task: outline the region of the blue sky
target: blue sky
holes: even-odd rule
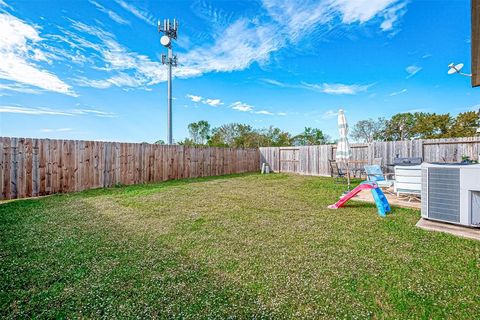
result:
[[[5,136],[148,142],[166,138],[166,71],[158,59],[165,49],[159,44],[156,20],[176,17],[180,22],[179,39],[174,45],[180,64],[174,71],[174,140],[186,138],[188,123],[206,119],[214,126],[232,122],[246,123],[258,128],[273,125],[296,134],[307,126],[320,128],[333,137],[337,136],[336,111],[344,107],[349,123],[370,117],[389,116],[399,112],[419,111],[455,114],[477,108],[480,103],[480,88],[472,89],[468,77],[446,75],[449,62],[465,62],[465,72],[470,72],[470,1],[337,0],[315,1],[128,1],[124,0],[66,1],[20,1],[0,0],[0,135]]]

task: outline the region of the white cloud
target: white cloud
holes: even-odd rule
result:
[[[367,91],[373,84],[369,84],[365,85],[361,84],[349,84],[333,83],[331,84],[327,83],[317,84],[313,84],[305,82],[301,82],[301,84],[290,84],[271,79],[260,79],[264,82],[276,86],[284,88],[298,88],[311,90],[321,92],[328,94],[343,95],[341,94],[350,95],[355,95],[361,92]]]
[[[109,88],[113,85],[107,78],[107,80],[97,80],[89,79],[84,77],[80,77],[75,80],[75,81],[77,85],[100,89],[104,89]]]
[[[111,10],[106,8],[97,2],[93,0],[89,0],[89,2],[95,6],[98,10],[106,14],[114,21],[120,24],[121,24],[127,25],[131,23],[127,20],[118,15],[117,13]]]
[[[54,109],[43,107],[32,107],[14,106],[10,106],[0,105],[0,113],[26,114],[27,115],[57,115],[66,116],[87,115],[91,115],[99,117],[112,117],[116,116],[114,113],[91,109],[84,109],[62,110]]]
[[[263,4],[269,14],[281,27],[281,36],[287,36],[294,41],[299,40],[304,34],[310,31],[318,24],[322,24],[326,23],[332,19],[332,14],[329,8],[328,1],[299,1],[277,0],[264,0]]]
[[[253,106],[240,102],[242,101],[238,101],[231,104],[231,108],[238,111],[245,112],[249,112],[253,110],[254,108]]]
[[[313,84],[302,82],[302,85],[306,88],[328,94],[339,95],[355,95],[362,92],[366,92],[373,84],[364,85],[360,84],[353,84],[347,85],[349,84],[333,83]]]
[[[215,41],[214,43],[197,48],[179,57],[181,65],[183,63],[183,68],[188,67],[193,70],[196,70],[196,75],[214,71],[223,72],[242,70],[250,66],[253,62],[266,63],[269,58],[271,53],[283,46],[283,40],[276,33],[276,29],[267,24],[263,25],[255,24],[246,19],[240,19],[235,22],[226,28]],[[240,35],[249,35],[247,36],[238,36]]]
[[[269,115],[274,116],[272,115],[282,116],[286,116],[287,114],[283,112],[274,113],[270,111],[266,110],[255,110],[255,107],[251,105],[244,103],[240,101],[236,101],[230,105],[231,108],[238,111],[242,112],[246,112],[254,114],[263,115]]]
[[[310,30],[323,24],[330,23],[335,15],[343,14],[346,22],[350,23],[356,21],[365,22],[380,14],[398,0],[363,0],[354,8],[348,3],[356,3],[356,1],[298,1],[264,0],[263,4],[273,21],[260,23],[258,19],[252,19],[240,18],[221,31],[213,43],[195,49],[179,57],[182,65],[179,70],[188,67],[191,71],[185,76],[196,76],[209,72],[226,72],[246,69],[254,62],[263,64],[268,62],[272,53],[286,46],[289,41],[295,41],[308,34]],[[268,79],[263,80],[275,85],[281,85],[279,81]]]
[[[109,83],[118,87],[139,87],[143,85],[144,85],[144,79],[143,79],[139,77],[133,77],[125,73],[121,72],[116,75],[113,76],[106,80]]]
[[[145,86],[153,85],[166,80],[166,67],[157,61],[153,61],[147,56],[133,52],[119,43],[114,35],[97,27],[92,26],[76,21],[72,21],[73,28],[89,36],[93,36],[97,39],[96,43],[85,39],[78,35],[71,36],[69,41],[73,42],[73,46],[90,49],[95,51],[96,60],[93,67],[98,70],[115,75],[102,79],[90,79],[83,77],[77,77],[76,81],[79,85],[100,88],[108,88],[112,86],[125,87],[130,87],[134,88],[139,87],[145,88]],[[174,69],[174,76],[183,78],[200,75],[201,71],[188,65],[179,67]]]
[[[203,99],[201,98],[203,97],[190,94],[185,95],[193,102],[197,103],[201,101]]]
[[[273,115],[275,114],[271,112],[266,110],[262,110],[258,111],[254,111],[255,114],[268,115]]]
[[[46,133],[55,132],[66,132],[74,130],[71,128],[62,128],[54,129],[48,128],[44,128],[39,130],[42,132],[48,132]]]
[[[420,67],[415,65],[411,65],[405,68],[406,71],[409,75],[406,77],[407,79],[412,77],[416,74],[422,70],[422,67]]]
[[[41,93],[41,91],[37,89],[34,89],[24,85],[17,83],[10,84],[0,83],[0,92],[5,91],[11,91],[23,93],[33,94],[37,94]]]
[[[263,4],[270,16],[281,25],[286,27],[291,40],[296,41],[300,39],[304,34],[309,34],[317,25],[328,25],[330,29],[335,26],[335,18],[339,15],[343,24],[362,23],[372,20],[377,17],[384,20],[379,28],[383,31],[388,31],[392,29],[394,24],[406,11],[406,1],[400,0],[326,0],[322,1],[314,0],[297,1],[289,0],[264,0]]]
[[[95,43],[86,40],[78,35],[69,39],[74,43],[74,46],[91,49],[97,52],[97,62],[94,67],[99,70],[115,74],[105,79],[88,79],[84,77],[77,77],[76,81],[79,85],[100,88],[108,88],[112,86],[124,87],[140,87],[155,84],[160,82],[166,80],[166,76],[165,67],[159,62],[151,61],[147,56],[138,54],[130,51],[119,43],[117,41],[114,35],[99,28],[87,25],[76,21],[72,21],[73,28],[88,35],[96,37],[99,41]]]
[[[385,20],[384,20],[380,26],[383,32],[384,31],[389,31],[393,29],[394,28],[394,24],[406,13],[406,2],[401,2],[396,5],[390,7],[386,9],[383,15]]]
[[[0,79],[4,79],[15,83],[33,86],[46,90],[74,96],[76,95],[70,86],[61,80],[54,74],[38,66],[38,62],[48,62],[48,58],[49,54],[44,52],[40,44],[43,40],[36,28],[29,25],[23,21],[7,13],[0,13]]]
[[[346,94],[347,95],[355,95],[358,93],[367,91],[367,89],[372,85],[363,85],[355,84],[351,85],[341,84],[332,84],[324,83],[323,86],[322,92],[329,94],[340,95]]]
[[[398,1],[396,0],[333,0],[331,2],[331,6],[341,12],[342,16],[342,21],[345,23],[352,23],[356,22],[363,23],[370,20],[377,15],[384,12],[389,6]]]
[[[399,0],[331,0],[331,6],[340,12],[342,16],[342,21],[347,24],[358,22],[359,23],[364,23],[377,17],[381,18],[383,20],[379,27],[383,31],[391,31],[394,27],[395,23],[406,13],[406,7],[407,1]]]
[[[429,112],[428,108],[413,108],[415,109],[410,109],[402,112],[406,113],[412,113],[425,112]]]
[[[240,18],[231,23],[231,18],[224,21],[213,32],[213,41],[205,41],[205,44],[183,54],[179,54],[179,66],[174,69],[174,77],[186,78],[199,76],[211,72],[227,72],[247,69],[252,63],[265,64],[269,62],[272,53],[299,39],[319,27],[330,29],[340,24],[363,23],[376,18],[394,21],[395,14],[403,7],[404,1],[390,0],[365,0],[351,1],[341,0],[307,1],[265,0],[263,4],[269,16],[264,19],[254,18]],[[73,28],[80,34],[64,30],[69,45],[78,51],[94,49],[95,53],[87,55],[94,61],[93,68],[108,74],[100,78],[92,79],[77,76],[75,80],[79,85],[100,88],[109,88],[113,86],[132,88],[143,88],[166,80],[166,67],[159,62],[145,55],[130,50],[118,42],[113,34],[94,26],[71,20]],[[114,0],[123,8],[151,25],[156,25],[153,17],[147,11],[134,6],[123,0]],[[108,13],[108,9],[94,1],[90,0],[98,9]],[[326,89],[327,93],[340,94],[341,88]],[[264,81],[274,85],[282,86],[281,82],[267,79]],[[301,87],[301,85],[285,85],[285,87]],[[356,91],[362,91],[362,87],[352,89]],[[216,13],[209,19],[217,19]],[[89,37],[83,38],[81,33],[85,33]],[[344,92],[349,91],[343,88]]]
[[[123,8],[138,18],[151,25],[154,26],[156,25],[156,22],[153,16],[145,10],[140,9],[122,0],[115,0],[116,4],[117,3]]]
[[[108,118],[112,117],[116,117],[116,114],[111,112],[107,112],[93,109],[74,109],[69,112],[73,115],[91,115],[99,117],[108,117]]]
[[[215,107],[219,106],[223,104],[220,99],[206,99],[203,101],[201,101],[205,104],[207,104],[211,106]]]
[[[197,103],[201,102],[201,103],[209,105],[215,107],[217,107],[224,104],[225,103],[222,103],[220,99],[211,99],[207,98],[205,100],[203,97],[195,95],[189,94],[187,94],[186,97],[190,99],[192,102]]]
[[[399,16],[400,9],[405,10],[404,1],[396,0],[367,0],[350,1],[342,0],[308,1],[264,0],[263,5],[269,15],[262,18],[240,18],[232,22],[232,18],[227,19],[213,30],[213,41],[204,41],[205,44],[179,55],[179,66],[173,70],[174,77],[185,78],[198,76],[211,72],[227,72],[247,69],[252,63],[267,64],[273,53],[308,34],[316,28],[331,29],[341,24],[362,23],[377,19],[390,20],[392,25]],[[48,35],[49,39],[62,40],[62,47],[51,46],[48,50],[24,50],[31,60],[38,62],[48,62],[52,59],[61,59],[88,66],[104,74],[94,78],[88,78],[84,75],[73,74],[74,80],[78,85],[104,89],[114,86],[130,88],[144,88],[166,80],[166,67],[158,61],[146,55],[132,51],[120,43],[113,34],[93,25],[88,25],[81,22],[70,20],[74,31],[59,27],[64,35]],[[37,68],[38,72],[43,72],[43,80],[50,75],[52,81],[37,81],[34,85],[47,87],[51,90],[73,94],[71,87],[60,80],[52,73]],[[121,7],[150,25],[155,25],[156,21],[148,11],[137,7],[123,0],[115,0]],[[111,19],[123,24],[130,23],[115,12],[93,0],[89,0],[97,9],[109,15]],[[343,94],[341,88],[324,88],[333,94]],[[42,42],[37,31],[32,27],[39,39],[29,39],[29,44]],[[281,82],[266,79],[270,84],[281,86]],[[21,75],[30,74],[29,70],[22,70]],[[285,85],[285,87],[302,87],[302,85]],[[362,91],[361,86],[350,91]],[[385,24],[382,29],[391,29]],[[64,49],[66,43],[70,50]],[[313,87],[308,89],[319,90]],[[211,18],[216,19],[214,14]],[[349,91],[344,88],[343,92]],[[23,76],[25,82],[27,77]]]
[[[306,88],[305,85],[299,84],[292,84],[279,81],[274,79],[269,79],[265,78],[260,80],[266,83],[271,85],[276,86],[283,88],[293,88],[312,89],[310,88]]]
[[[322,115],[322,119],[330,119],[338,116],[338,111],[332,110],[328,110]]]
[[[274,79],[271,79],[266,78],[262,79],[259,79],[262,81],[269,84],[280,87],[287,87],[290,86],[282,82],[278,81]]]
[[[408,91],[407,89],[402,89],[402,90],[390,93],[389,96],[394,96],[402,94]]]
[[[49,108],[32,108],[16,106],[0,106],[0,113],[14,113],[18,114],[39,115],[55,115],[72,116],[72,114],[70,113],[58,110],[54,110]]]
[[[5,1],[1,0],[0,1],[0,6],[5,6],[3,7],[11,8]]]
[[[91,87],[99,89],[104,89],[109,88],[113,86],[122,87],[141,87],[147,84],[148,79],[139,75],[132,76],[128,74],[121,72],[117,72],[119,73],[110,77],[110,78],[98,80],[90,79],[83,77],[78,77],[75,81],[78,85]]]

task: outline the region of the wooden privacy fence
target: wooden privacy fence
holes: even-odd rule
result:
[[[368,163],[372,163],[374,158],[382,158],[384,165],[393,163],[393,159],[397,157],[420,157],[427,162],[437,162],[446,163],[461,162],[463,154],[473,159],[478,160],[480,149],[480,138],[476,137],[470,137],[468,138],[438,139],[422,140],[400,141],[376,142],[365,144],[352,144],[352,160],[361,161]],[[283,147],[272,147],[260,148],[261,163],[266,162],[274,172],[290,172],[308,175],[330,176],[329,159],[335,159],[336,145],[319,145],[317,146]]]
[[[260,166],[258,149],[252,149],[192,147],[110,142],[61,140],[17,138],[0,137],[0,199],[8,199],[30,197],[65,192],[79,191],[94,188],[114,186],[118,184],[129,185],[185,178],[201,177],[257,171]]]

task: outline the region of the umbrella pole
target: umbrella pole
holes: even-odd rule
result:
[[[349,164],[347,160],[347,189],[349,193],[350,191],[350,175]]]

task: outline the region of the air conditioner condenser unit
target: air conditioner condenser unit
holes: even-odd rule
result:
[[[469,165],[457,164],[442,164],[422,163],[422,189],[421,194],[422,198],[421,213],[423,218],[472,227],[480,227],[480,164]]]

